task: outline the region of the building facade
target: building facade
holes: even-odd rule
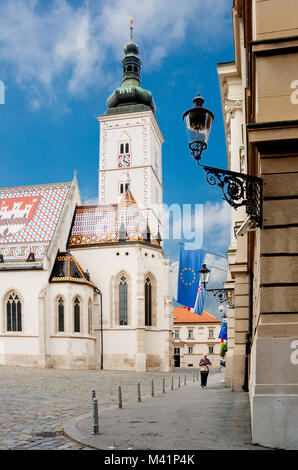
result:
[[[82,205],[76,176],[72,182],[0,189],[0,365],[68,368],[171,371],[173,365],[172,352],[172,321],[171,264],[164,257],[161,237],[162,227],[154,204],[162,202],[162,135],[154,116],[155,106],[152,94],[140,86],[140,63],[138,46],[134,43],[131,26],[131,37],[124,50],[122,85],[109,97],[107,112],[98,118],[100,126],[99,201],[94,205]]]
[[[298,449],[298,265],[297,261],[298,249],[298,159],[297,155],[298,133],[298,3],[294,0],[234,0],[232,11],[235,57],[233,62],[218,65],[218,70],[225,126],[229,170],[261,178],[262,192],[259,197],[261,222],[256,225],[243,206],[232,214],[231,243],[228,250],[229,270],[226,287],[234,287],[235,299],[235,310],[228,309],[228,344],[226,382],[234,390],[249,390],[252,428],[252,439],[254,443],[282,449]]]
[[[206,353],[212,364],[213,368],[220,368],[220,358],[221,342],[218,337],[221,323],[216,317],[205,311],[200,315],[193,313],[186,307],[174,307],[174,331],[173,335],[174,349],[174,366],[184,368],[199,368],[199,362]]]

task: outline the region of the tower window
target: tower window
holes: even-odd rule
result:
[[[130,187],[130,184],[128,183],[120,183],[119,186],[119,193],[120,195],[125,194],[123,193],[129,191]]]
[[[123,142],[121,143],[120,144],[120,152],[121,156],[123,154],[129,154],[130,150],[130,143],[128,142]]]
[[[132,72],[132,67],[130,64],[127,68],[127,72]]]
[[[134,72],[138,73],[138,67],[136,66],[134,66]]]

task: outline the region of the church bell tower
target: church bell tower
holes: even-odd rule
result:
[[[159,219],[158,210],[163,201],[162,174],[162,144],[164,140],[154,115],[156,110],[154,100],[151,92],[141,88],[141,61],[139,57],[139,49],[133,38],[133,20],[130,20],[130,39],[124,48],[122,83],[110,96],[107,101],[108,108],[103,116],[97,117],[100,125],[99,170],[99,204],[113,204],[118,203],[120,199],[127,190],[131,191],[137,203],[148,221],[153,232],[157,233],[161,223]]]

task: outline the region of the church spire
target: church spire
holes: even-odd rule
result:
[[[155,104],[151,93],[140,86],[141,82],[141,78],[140,74],[141,70],[141,61],[139,57],[139,47],[134,41],[133,26],[134,20],[130,18],[130,37],[129,42],[124,46],[124,51],[125,56],[122,61],[122,67],[123,71],[122,76],[122,85],[114,91],[107,101],[108,109],[105,114],[117,114],[148,110],[155,112]]]
[[[125,57],[122,61],[123,73],[122,86],[125,87],[136,86],[140,86],[140,81],[141,61],[139,58],[139,49],[137,45],[133,39],[133,26],[134,20],[130,18],[130,40],[124,48]]]

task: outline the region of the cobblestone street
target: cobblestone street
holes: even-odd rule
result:
[[[117,405],[118,384],[122,386],[123,402],[136,400],[137,394],[137,382],[141,383],[142,395],[149,395],[151,391],[151,380],[154,378],[156,393],[162,393],[162,377],[166,378],[166,388],[170,388],[172,374],[174,378],[174,388],[178,386],[178,373],[164,373],[156,372],[144,373],[108,371],[95,371],[65,370],[1,367],[0,372],[1,385],[0,390],[0,449],[30,449],[34,450],[49,449],[88,449],[67,439],[62,434],[62,424],[65,420],[91,412],[91,392],[94,388],[98,400],[99,408]],[[187,381],[193,381],[193,371],[189,371],[187,375]],[[184,372],[180,372],[182,386],[184,378]]]

